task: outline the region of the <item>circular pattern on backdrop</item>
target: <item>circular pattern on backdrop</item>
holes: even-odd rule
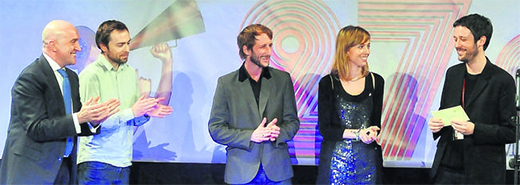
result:
[[[507,71],[513,76],[516,76],[516,72],[520,67],[520,35],[517,35],[517,36],[510,40],[504,47],[501,51],[497,58],[495,63],[502,68]],[[517,84],[519,83],[518,81]]]
[[[298,133],[289,144],[292,149],[290,149],[290,155],[297,158],[296,161],[300,161],[304,158],[314,161],[319,150],[316,146],[319,141],[319,134],[316,128],[317,122],[317,96],[318,82],[322,74],[328,73],[333,59],[336,34],[339,29],[340,25],[335,15],[329,7],[324,3],[320,1],[280,0],[273,0],[269,1],[260,1],[254,5],[246,15],[241,25],[241,29],[251,24],[262,24],[273,30],[273,51],[271,58],[270,66],[290,73],[292,79],[293,79],[300,126]]]
[[[271,66],[290,72],[293,77],[297,78],[297,76],[310,72],[318,74],[322,74],[323,70],[327,70],[333,57],[333,53],[336,31],[339,27],[339,23],[334,14],[327,5],[320,1],[311,1],[313,2],[301,1],[274,0],[272,1],[260,1],[253,6],[244,19],[241,26],[243,28],[251,24],[262,24],[270,28],[273,32],[273,52]]]

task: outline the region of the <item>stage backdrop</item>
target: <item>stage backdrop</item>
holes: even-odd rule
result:
[[[160,84],[172,87],[169,103],[175,111],[164,119],[154,119],[134,131],[134,161],[202,163],[225,163],[225,147],[214,143],[209,135],[207,124],[218,77],[239,68],[241,64],[236,43],[236,35],[246,26],[253,23],[261,23],[271,28],[274,32],[271,66],[289,72],[293,80],[301,127],[290,146],[294,164],[316,165],[322,138],[317,129],[317,101],[318,83],[321,77],[329,73],[332,64],[335,39],[338,30],[347,25],[359,25],[367,29],[372,35],[369,63],[371,71],[381,74],[385,78],[384,105],[380,143],[383,147],[385,167],[431,167],[436,144],[427,125],[432,111],[437,110],[445,72],[448,67],[458,63],[452,36],[452,24],[457,18],[470,13],[479,13],[491,18],[494,28],[494,33],[486,53],[493,62],[513,74],[520,65],[520,0],[381,0],[270,0],[266,1],[246,0],[157,0],[153,1],[103,0],[74,1],[64,0],[0,0],[0,63],[3,69],[0,90],[0,149],[4,146],[10,115],[10,89],[21,70],[41,54],[41,31],[48,22],[55,19],[61,19],[71,22],[79,29],[82,50],[77,56],[78,64],[69,67],[79,72],[100,54],[94,43],[94,34],[99,24],[105,20],[114,19],[126,22],[133,40],[128,64],[136,68],[142,83],[141,90],[155,96],[160,83],[160,77],[165,73],[173,73],[172,84]],[[154,45],[165,41],[172,49],[174,64],[172,69],[162,69],[162,62],[151,55],[150,48]],[[510,156],[513,149],[512,145],[507,149]]]

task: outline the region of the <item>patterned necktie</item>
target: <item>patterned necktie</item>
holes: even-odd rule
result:
[[[71,98],[70,85],[68,77],[64,69],[58,69],[59,74],[63,77],[63,82],[62,87],[63,91],[63,95],[65,106],[66,114],[71,114],[72,112],[72,110],[71,105],[72,107]],[[68,137],[67,139],[66,148],[65,150],[64,157],[68,157],[71,154],[73,146],[73,139],[72,137]]]

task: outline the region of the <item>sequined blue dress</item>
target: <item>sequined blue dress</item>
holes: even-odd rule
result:
[[[320,132],[323,137],[323,141],[321,145],[319,171],[317,184],[377,184],[381,183],[382,155],[380,146],[375,142],[368,144],[362,142],[355,139],[343,139],[342,136],[344,129],[352,129],[367,128],[371,126],[376,126],[381,127],[380,123],[382,104],[382,97],[383,79],[379,75],[373,74],[376,81],[375,89],[373,86],[373,79],[369,74],[365,81],[365,89],[361,94],[353,96],[344,91],[338,78],[331,78],[328,74],[320,81],[319,108],[319,124]]]
[[[374,176],[377,176],[376,170],[378,167],[375,160],[377,155],[376,152],[381,152],[372,146],[366,144],[359,140],[349,139],[345,139],[341,141],[337,141],[333,150],[331,162],[331,184],[375,184],[375,180]],[[337,94],[336,108],[342,122],[345,126],[346,129],[351,129],[368,128],[370,125],[370,119],[373,106],[372,96],[370,95],[361,101],[357,102],[350,101]]]

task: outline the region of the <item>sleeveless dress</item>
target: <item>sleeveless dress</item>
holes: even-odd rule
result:
[[[351,139],[346,139],[336,142],[334,150],[333,151],[330,165],[331,169],[330,184],[375,184],[377,179],[377,172],[382,168],[380,164],[377,160],[379,150],[374,145],[364,144],[361,140]],[[343,90],[340,94],[336,93],[336,100],[335,107],[342,123],[347,129],[357,129],[369,127],[371,115],[373,107],[373,98],[372,93],[363,96],[366,90],[359,95],[355,96],[350,95]]]

